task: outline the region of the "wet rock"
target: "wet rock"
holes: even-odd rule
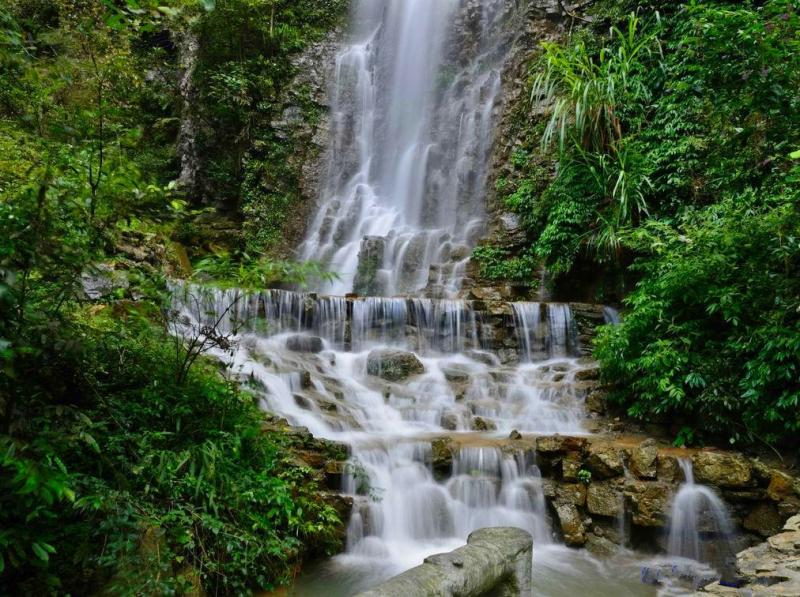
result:
[[[289,337],[286,341],[286,348],[291,351],[301,353],[320,353],[324,348],[324,344],[321,337],[298,334]]]
[[[765,537],[775,534],[781,529],[781,517],[775,505],[762,503],[757,505],[745,518],[742,525],[745,529],[753,531]]]
[[[537,452],[546,453],[554,453],[570,451],[575,451],[579,452],[583,450],[587,442],[586,438],[570,436],[553,435],[551,436],[544,436],[537,438],[536,443]]]
[[[724,487],[743,487],[749,485],[752,477],[752,467],[749,461],[741,455],[730,453],[703,451],[694,455],[692,459],[695,477],[698,483],[704,483]]]
[[[679,472],[679,468],[677,458],[673,456],[661,453],[659,453],[657,463],[657,478],[662,481],[669,482],[673,482],[678,478]]]
[[[601,415],[605,413],[607,409],[606,406],[606,396],[604,391],[600,390],[592,390],[587,396],[585,402],[586,410],[590,413]]]
[[[383,265],[386,246],[386,237],[368,236],[362,240],[360,251],[358,258],[358,266],[354,282],[354,292],[366,296],[373,296],[380,295],[383,290],[382,284],[378,278],[378,271]]]
[[[581,517],[576,507],[572,504],[564,504],[556,505],[556,512],[561,530],[566,544],[572,546],[582,546],[586,541],[586,537],[585,528]]]
[[[778,552],[796,554],[800,554],[800,531],[787,531],[771,537],[768,540],[770,547]]]
[[[637,446],[632,452],[630,466],[632,473],[639,478],[644,479],[654,479],[657,475],[657,469],[658,449],[655,440],[649,438]]]
[[[450,411],[445,411],[442,415],[440,421],[441,427],[447,430],[454,431],[458,429],[459,419],[458,415]]]
[[[85,296],[90,300],[98,300],[109,297],[118,293],[126,291],[129,287],[130,283],[128,279],[127,272],[116,270],[114,264],[104,264],[106,263],[93,266],[82,273],[80,280]]]
[[[367,360],[367,371],[369,375],[376,376],[388,381],[395,382],[403,381],[414,375],[422,374],[425,370],[422,363],[414,353],[404,351],[384,349],[370,351]]]
[[[464,383],[469,381],[470,377],[469,372],[459,368],[451,366],[452,367],[443,367],[442,372],[445,378],[448,382],[457,383]]]
[[[622,510],[622,494],[617,490],[608,482],[594,482],[589,485],[587,493],[587,508],[590,513],[610,517],[615,517],[620,515]]]
[[[611,556],[619,552],[619,546],[608,539],[594,534],[589,534],[584,546],[589,552],[598,557],[602,558]]]
[[[327,487],[331,489],[341,489],[343,486],[343,480],[345,475],[348,471],[348,466],[347,462],[339,461],[330,461],[325,464],[324,473]]]
[[[775,501],[781,501],[794,494],[793,479],[787,475],[778,471],[772,473],[767,490],[767,494],[769,498]]]
[[[431,463],[432,469],[437,478],[445,478],[452,472],[453,452],[449,439],[445,438],[439,438],[432,441],[431,446]]]
[[[587,466],[595,478],[604,479],[621,475],[624,471],[624,466],[620,449],[612,445],[604,444],[594,444],[589,447],[587,461]]]
[[[578,381],[596,381],[599,377],[599,367],[593,367],[581,369],[575,372],[574,380]]]
[[[576,506],[582,506],[586,503],[587,491],[586,486],[582,484],[561,484],[556,487],[555,500],[555,504],[570,504]]]
[[[500,362],[498,358],[492,353],[486,351],[476,350],[469,350],[465,352],[465,356],[477,362],[485,364],[489,366],[499,366]]]
[[[625,493],[629,500],[633,523],[638,526],[651,527],[660,527],[664,525],[668,517],[669,508],[670,486],[660,482],[634,481],[626,484]]]
[[[515,429],[513,430],[512,430],[509,436],[509,439],[514,440],[518,440],[522,439],[522,434],[518,431]]]
[[[496,430],[497,426],[492,420],[486,419],[482,417],[477,416],[472,418],[471,425],[472,430],[477,431],[492,431]]]
[[[407,571],[361,594],[356,597],[425,597],[437,595],[531,595],[532,541],[530,534],[520,528],[482,528],[471,533],[465,546],[451,552],[433,555],[425,559],[423,564]]]
[[[488,301],[503,301],[505,297],[499,289],[495,287],[474,287],[469,290],[468,298],[471,300]]]
[[[562,477],[565,481],[574,482],[578,480],[578,473],[582,466],[582,459],[580,453],[572,451],[574,452],[569,452],[563,457],[561,462],[562,468]]]

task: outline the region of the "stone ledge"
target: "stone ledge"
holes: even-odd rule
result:
[[[357,596],[362,597],[447,597],[456,595],[463,597],[480,596],[492,592],[508,596],[517,595],[530,595],[532,590],[532,536],[522,529],[500,527],[480,529],[469,536],[467,545],[451,552],[428,557],[423,564],[405,572]]]

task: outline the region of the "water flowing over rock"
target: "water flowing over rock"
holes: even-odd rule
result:
[[[720,498],[709,487],[695,484],[692,463],[682,458],[679,462],[685,479],[674,499],[670,515],[670,528],[668,544],[668,550],[671,555],[687,558],[696,561],[713,561],[717,569],[729,574],[734,552],[731,546],[733,535],[733,527],[727,508]]]
[[[353,7],[351,38],[337,56],[332,106],[331,147],[327,178],[309,236],[301,248],[302,258],[319,260],[342,277],[324,290],[340,295],[356,289],[384,296],[430,288],[437,295],[456,293],[472,246],[484,231],[486,174],[493,138],[495,112],[500,100],[501,74],[508,53],[509,22],[518,9],[517,3],[504,0],[462,1],[407,0],[403,2],[357,0]]]

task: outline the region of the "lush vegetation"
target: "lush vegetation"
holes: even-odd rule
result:
[[[603,331],[596,346],[606,381],[613,385],[612,399],[644,420],[669,420],[683,424],[682,438],[720,434],[734,441],[778,441],[796,438],[800,427],[800,195],[799,189],[800,107],[800,6],[794,1],[718,2],[663,3],[659,12],[643,10],[634,2],[600,2],[594,7],[595,25],[580,28],[563,43],[548,43],[532,68],[531,103],[535,115],[527,121],[527,144],[514,154],[515,177],[499,181],[508,205],[519,213],[532,243],[522,256],[532,255],[546,265],[557,281],[585,274],[588,267],[605,273],[598,301],[626,293],[624,324]],[[553,177],[548,157],[556,151],[559,165]]]
[[[265,432],[254,398],[227,376],[225,369],[204,359],[201,349],[168,333],[173,321],[163,277],[186,266],[186,257],[172,242],[192,220],[192,195],[175,183],[180,164],[175,150],[182,102],[176,89],[176,37],[211,20],[215,3],[95,2],[26,0],[0,3],[0,431],[0,594],[188,594],[203,588],[210,594],[246,594],[287,581],[304,556],[334,548],[339,521],[336,512],[320,499],[313,471],[290,460],[293,438],[279,431]],[[289,278],[296,281],[315,267],[273,263],[258,255],[227,270],[253,284]],[[290,3],[225,2],[224,10],[252,11],[255,3],[274,7],[276,30]],[[274,62],[287,62],[283,44],[275,50]],[[89,302],[82,281],[96,293]]]

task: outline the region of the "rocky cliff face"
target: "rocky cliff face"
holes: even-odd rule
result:
[[[656,545],[664,546],[673,496],[684,479],[678,464],[678,458],[691,460],[698,483],[712,487],[728,505],[735,525],[742,532],[737,541],[740,549],[779,532],[786,521],[800,511],[800,481],[779,467],[732,452],[716,450],[689,450],[673,448],[652,438],[595,436],[528,436],[512,433],[510,439],[489,441],[485,446],[510,454],[532,453],[544,479],[544,490],[553,524],[568,545],[582,546],[601,555],[613,553],[617,545],[626,544],[649,551]],[[448,475],[455,455],[466,446],[473,447],[482,440],[467,436],[445,436],[433,441],[432,467],[442,475]],[[718,538],[705,535],[710,547]]]

